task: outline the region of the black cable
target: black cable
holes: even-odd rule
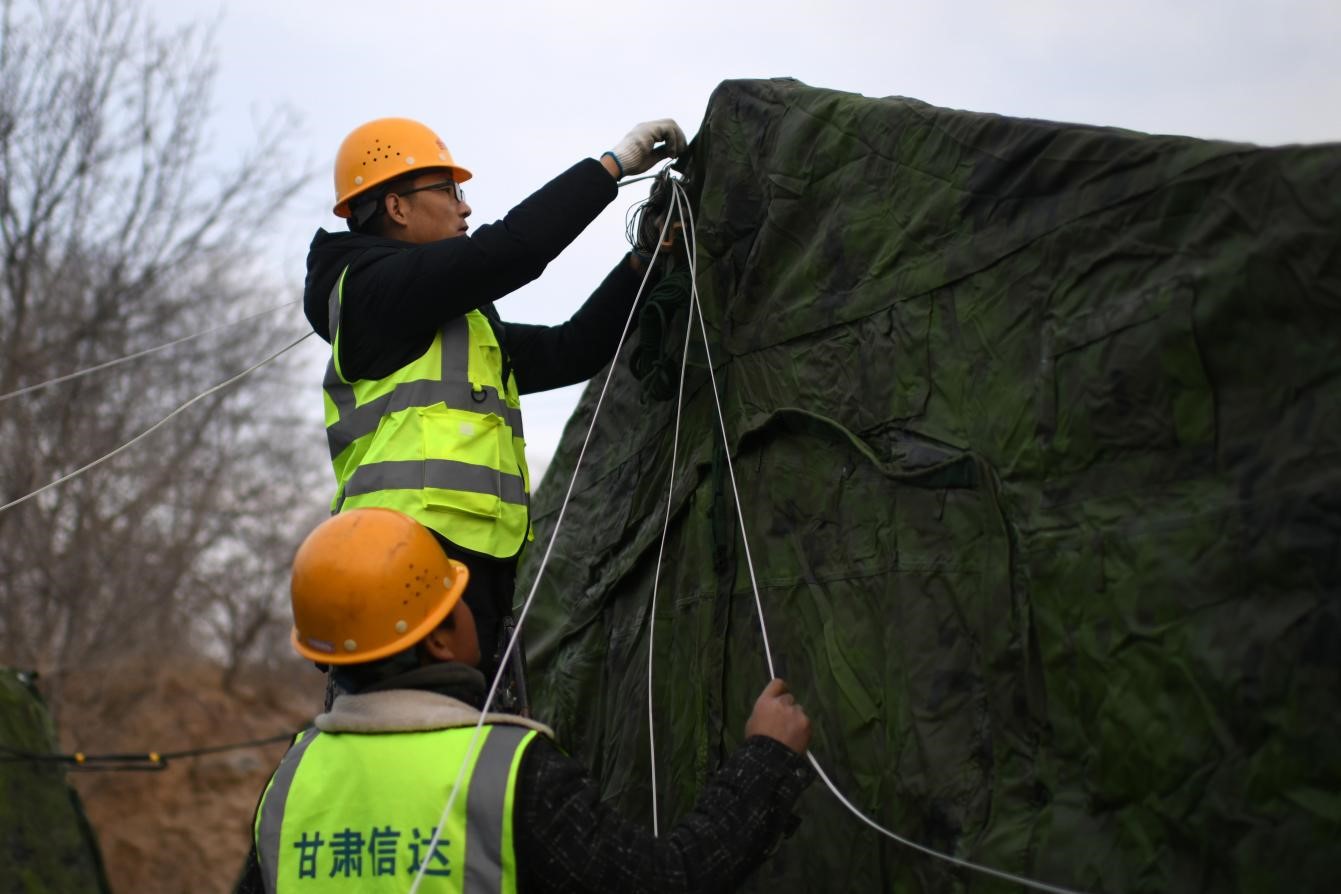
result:
[[[283,733],[261,739],[169,752],[146,751],[140,752],[97,754],[74,752],[69,754],[32,752],[0,744],[0,763],[30,762],[68,764],[73,769],[85,771],[125,770],[130,771],[159,771],[167,768],[170,761],[180,759],[258,747],[292,740],[294,733]]]

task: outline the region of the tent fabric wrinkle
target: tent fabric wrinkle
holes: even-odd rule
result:
[[[697,283],[729,439],[723,444],[698,324],[690,339],[665,561],[658,567],[677,402],[652,397],[621,356],[527,625],[533,695],[544,719],[590,767],[611,803],[652,823],[647,716],[649,624],[655,624],[652,686],[661,823],[688,811],[699,785],[736,743],[766,675],[764,649],[725,459],[732,461],[773,656],[814,722],[813,750],[839,788],[872,820],[931,849],[1042,882],[1090,892],[1327,891],[1341,883],[1341,750],[1334,747],[1341,669],[1341,145],[1265,147],[949,110],[902,97],[868,98],[781,79],[726,81],[713,94],[697,138],[678,163],[696,215]],[[820,785],[802,797],[799,829],[749,881],[749,890],[870,890],[921,892],[1020,890],[901,847],[854,818]],[[547,544],[600,384],[583,396],[533,504],[538,545]],[[687,304],[664,305],[657,359],[678,382]],[[529,592],[543,548],[524,555],[519,593]]]

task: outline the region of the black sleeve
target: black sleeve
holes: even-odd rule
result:
[[[254,843],[248,854],[242,871],[233,890],[233,894],[265,894],[264,883]]]
[[[631,269],[627,254],[568,321],[556,326],[504,323],[506,346],[521,394],[533,393],[574,384],[591,378],[611,360],[644,274]]]
[[[814,776],[803,758],[772,738],[757,736],[746,741],[707,782],[692,811],[658,839],[645,826],[628,821],[602,802],[597,787],[578,762],[562,754],[546,740],[537,739],[523,758],[516,797],[515,833],[520,892],[632,891],[667,892],[711,892],[735,890],[794,825],[791,807]]]
[[[353,261],[343,292],[340,339],[341,367],[347,379],[383,377],[424,350],[445,321],[505,296],[538,277],[546,267],[618,195],[615,181],[598,161],[586,158],[540,188],[496,223],[483,225],[470,235],[418,245],[392,243],[367,251]]]

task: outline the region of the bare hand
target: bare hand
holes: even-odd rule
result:
[[[764,735],[775,739],[797,753],[805,753],[811,737],[811,723],[804,711],[789,692],[786,684],[781,678],[774,678],[765,688],[756,701],[752,712],[745,726],[745,736]]]

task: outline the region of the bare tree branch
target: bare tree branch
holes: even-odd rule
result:
[[[255,147],[222,169],[211,167],[205,132],[214,73],[211,29],[195,26],[161,34],[135,0],[0,0],[0,315],[0,393],[206,330],[277,301],[251,254],[268,212],[283,206],[306,180],[306,172],[277,169],[279,135],[295,126],[284,109],[263,121]],[[187,642],[236,671],[248,662],[268,664],[288,629],[281,621],[286,570],[296,538],[321,514],[328,482],[319,426],[295,426],[296,407],[312,395],[295,393],[292,363],[284,359],[235,390],[211,395],[131,450],[0,515],[0,662],[29,666],[45,674],[59,709],[62,675],[74,667],[114,667],[139,654],[165,655]],[[0,420],[0,503],[10,502],[120,446],[180,405],[272,351],[292,330],[264,318],[5,402]]]

